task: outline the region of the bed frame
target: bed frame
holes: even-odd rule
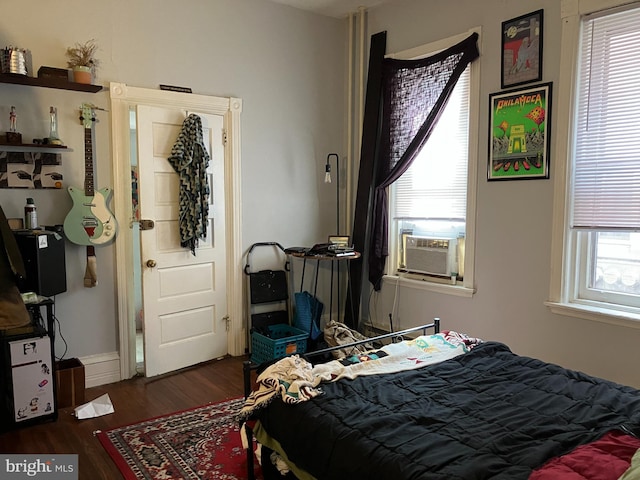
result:
[[[440,318],[435,317],[432,323],[395,332],[379,335],[354,342],[305,353],[299,355],[303,358],[308,361],[313,357],[325,355],[334,351],[370,343],[379,343],[384,340],[390,340],[394,343],[404,340],[403,336],[422,331],[421,335],[426,335],[427,330],[433,329],[433,334],[440,333]],[[267,362],[267,364],[255,364],[250,361],[244,361],[243,366],[244,395],[246,399],[251,394],[251,372],[255,370],[260,370],[274,362]],[[249,448],[247,448],[247,456],[246,460],[248,477],[249,480],[255,480],[253,442],[253,432],[247,421],[244,425],[246,436],[250,443]]]

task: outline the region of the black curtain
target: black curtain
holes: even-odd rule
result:
[[[383,99],[382,126],[380,136],[380,156],[375,182],[374,206],[369,261],[369,279],[375,290],[379,290],[388,251],[388,214],[387,187],[397,180],[409,167],[428,139],[450,96],[459,78],[469,63],[479,56],[477,45],[478,34],[474,33],[465,40],[431,57],[415,60],[384,59],[382,67]]]
[[[367,270],[369,253],[372,217],[373,200],[379,153],[379,144],[382,113],[382,64],[386,50],[386,31],[382,31],[371,36],[371,40],[361,144],[357,190],[352,230],[354,248],[361,253],[361,257],[347,262],[349,271],[345,310],[345,322],[350,328],[358,329],[362,292],[362,287],[368,278],[364,276]]]

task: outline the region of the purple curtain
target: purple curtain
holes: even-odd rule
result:
[[[469,63],[479,56],[477,45],[478,33],[474,33],[465,40],[431,57],[415,60],[384,59],[382,68],[383,106],[380,145],[380,154],[375,182],[374,204],[369,262],[369,279],[375,290],[379,290],[388,251],[388,206],[386,188],[398,179],[409,167],[428,139],[450,96],[459,78]]]

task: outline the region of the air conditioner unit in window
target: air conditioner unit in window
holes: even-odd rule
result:
[[[406,236],[405,251],[405,271],[412,272],[450,277],[452,273],[457,273],[457,239],[425,237],[408,235]]]

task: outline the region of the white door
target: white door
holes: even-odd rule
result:
[[[208,176],[210,189],[209,222],[206,240],[200,240],[195,257],[189,249],[181,247],[178,222],[179,202],[179,177],[167,161],[185,118],[184,109],[137,106],[139,191],[141,219],[154,221],[154,228],[141,231],[144,357],[146,376],[153,376],[227,355],[227,328],[224,181],[223,117],[219,115],[198,114],[202,119],[204,140],[211,157]]]

